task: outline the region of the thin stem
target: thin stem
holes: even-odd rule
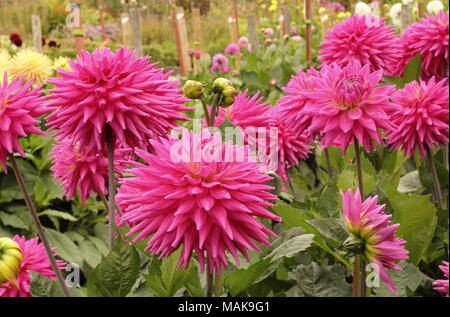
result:
[[[214,280],[214,274],[212,273],[209,261],[207,261],[206,274],[206,297],[212,297]]]
[[[357,168],[358,181],[361,198],[363,201],[364,197],[363,182],[362,168],[360,154],[361,156],[359,143],[356,137],[354,139],[355,153]]]
[[[435,164],[433,159],[433,155],[430,149],[430,148],[427,147],[426,152],[427,152],[427,156],[429,163],[433,180],[434,187],[436,198],[438,202],[438,207],[442,209],[444,208],[443,205],[443,198],[442,194],[439,180]]]
[[[443,162],[444,166],[448,171],[449,169],[449,149],[448,145],[446,145],[443,150]]]
[[[114,143],[113,132],[110,126],[107,124],[105,129],[106,135],[106,139],[108,155],[108,166],[109,188],[109,206],[108,210],[109,218],[109,248],[111,251],[114,246],[115,234],[115,205],[116,207],[115,196],[116,186],[114,168],[114,149],[115,145]]]
[[[365,297],[367,296],[366,277],[366,262],[363,256],[364,255],[359,255],[360,257],[360,297]]]
[[[214,126],[217,109],[219,99],[220,95],[221,94],[215,93],[213,97],[212,104],[212,109],[210,114],[209,127],[213,127]]]
[[[207,123],[209,126],[210,118],[209,113],[206,105],[202,99],[199,101],[201,101],[205,117]]]
[[[40,239],[43,244],[48,258],[57,280],[61,289],[66,297],[71,297],[61,272],[58,267],[55,257],[52,251],[49,243],[41,223],[37,215],[35,207],[28,192],[22,175],[18,167],[17,163],[15,159],[14,154],[10,154],[9,156],[18,184],[23,195],[24,199],[32,218]]]
[[[356,255],[354,260],[353,277],[352,297],[360,297],[361,292],[360,291],[360,287],[361,283],[360,282],[361,276],[360,272],[361,266],[361,257],[360,255]]]
[[[331,179],[333,176],[333,171],[332,167],[329,153],[328,148],[325,148],[324,151],[326,160],[327,168],[328,173]]]

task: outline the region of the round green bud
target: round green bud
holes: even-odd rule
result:
[[[229,87],[233,87],[232,82],[229,80],[225,78],[219,77],[221,78],[217,78],[213,83],[213,87],[212,89],[213,93],[222,93],[223,90]]]
[[[203,95],[203,86],[201,82],[191,80],[187,80],[183,88],[183,95],[188,98],[193,99],[200,99]]]
[[[22,251],[18,243],[11,239],[6,237],[4,238],[0,238],[0,284],[5,282],[9,282],[18,289],[17,279],[20,269],[21,264],[23,259]]]

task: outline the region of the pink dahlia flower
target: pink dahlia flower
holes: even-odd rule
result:
[[[132,228],[128,235],[138,234],[133,241],[138,241],[151,237],[145,250],[150,250],[153,255],[169,256],[183,244],[183,249],[178,266],[187,269],[193,250],[197,255],[203,272],[206,257],[209,262],[211,271],[219,272],[228,266],[226,251],[230,252],[239,266],[238,251],[249,261],[247,250],[260,250],[258,243],[269,245],[268,236],[276,236],[273,232],[260,223],[255,217],[259,217],[277,221],[282,220],[265,208],[273,206],[270,202],[278,197],[266,191],[274,188],[265,184],[272,178],[259,171],[260,166],[246,155],[245,147],[237,147],[228,143],[222,143],[220,138],[215,138],[204,130],[202,134],[195,135],[191,132],[185,131],[182,139],[163,139],[159,142],[152,142],[156,154],[151,154],[141,150],[136,152],[147,164],[136,163],[136,168],[129,171],[137,177],[122,179],[117,200],[124,213],[122,219]],[[243,157],[241,161],[231,158],[238,158],[240,149]],[[211,151],[215,153],[213,157],[209,157]]]
[[[398,106],[389,102],[389,96],[396,90],[392,85],[376,86],[382,80],[382,69],[371,73],[369,65],[362,67],[357,60],[342,68],[335,64],[330,66],[326,65],[322,69],[320,77],[315,76],[313,85],[314,91],[310,92],[306,91],[302,93],[311,100],[305,104],[304,111],[311,119],[311,123],[308,129],[309,134],[321,133],[321,144],[323,148],[337,144],[342,148],[344,156],[349,145],[356,138],[364,147],[366,151],[375,150],[374,141],[384,145],[379,129],[386,130],[393,129],[389,116]]]
[[[224,55],[219,53],[213,56],[212,65],[210,69],[211,73],[213,73],[213,74],[217,71],[221,72],[222,73],[226,73],[230,72],[230,69],[228,65],[228,58]]]
[[[238,45],[243,48],[243,47],[247,47],[247,46],[249,43],[249,41],[247,37],[240,37],[238,41]]]
[[[236,56],[240,54],[240,49],[239,45],[232,43],[225,48],[225,53],[232,56],[236,55]]]
[[[58,129],[55,135],[65,138],[69,137],[75,142],[80,142],[80,147],[89,150],[102,149],[105,145],[105,126],[108,124],[123,147],[147,147],[149,139],[167,135],[168,131],[178,126],[176,120],[188,120],[182,112],[193,108],[181,106],[189,100],[182,96],[182,89],[177,89],[178,81],[169,81],[170,72],[165,74],[163,70],[155,68],[156,64],[149,64],[149,57],[135,58],[135,52],[122,48],[113,53],[109,48],[95,50],[92,54],[85,51],[74,61],[69,62],[72,71],[58,70],[60,77],[48,81],[57,88],[50,90],[51,106],[57,106],[57,110],[47,117],[50,130]]]
[[[317,52],[320,54],[319,61],[329,64],[336,63],[342,67],[353,61],[359,61],[362,65],[369,64],[371,71],[381,70],[385,72],[385,75],[393,75],[394,67],[398,61],[401,46],[398,36],[395,34],[393,26],[385,26],[385,20],[372,16],[363,16],[355,15],[345,19],[340,24],[335,24],[333,29],[327,31],[330,33],[324,37],[324,41],[320,46],[324,48]]]
[[[80,148],[80,144],[68,139],[61,141],[53,146],[53,151],[49,154],[53,159],[53,165],[51,169],[56,182],[64,188],[67,199],[70,199],[76,195],[78,188],[83,204],[88,200],[91,194],[107,194],[108,191],[106,187],[108,183],[108,160],[106,147],[101,151],[88,151]],[[115,172],[120,175],[126,170],[127,163],[130,159],[130,150],[125,150],[117,146],[115,150]]]
[[[343,212],[345,224],[352,237],[355,237],[361,240],[363,244],[363,254],[367,261],[374,264],[378,273],[387,286],[393,293],[398,293],[389,275],[386,270],[386,268],[401,270],[403,268],[393,262],[408,259],[408,252],[404,247],[407,241],[396,238],[396,231],[400,224],[391,224],[391,220],[392,216],[384,213],[385,205],[378,205],[378,196],[371,197],[362,202],[359,187],[353,192],[350,188],[345,194],[341,189],[340,193],[343,200]]]
[[[399,109],[391,115],[391,120],[395,127],[390,133],[388,142],[392,144],[394,149],[402,148],[405,154],[413,155],[416,148],[419,148],[421,156],[424,157],[427,149],[440,144],[446,145],[449,141],[449,89],[446,83],[446,78],[437,83],[433,77],[428,82],[422,81],[419,82],[415,81],[405,85],[403,89],[399,90],[392,96],[392,100],[399,106]]]
[[[314,68],[310,68],[306,73],[300,70],[297,75],[292,76],[286,87],[282,89],[287,95],[282,96],[278,101],[278,106],[283,117],[293,123],[291,128],[301,134],[311,125],[311,116],[305,113],[304,109],[306,104],[311,99],[304,95],[304,92],[312,92],[314,89],[312,84],[316,76],[322,76]]]
[[[430,79],[433,75],[439,80],[448,77],[449,63],[449,13],[441,11],[438,15],[427,15],[425,19],[415,23],[405,30],[401,38],[402,48],[402,52],[398,61],[398,75],[402,74],[404,68],[413,57],[420,53],[422,60],[422,71],[421,78],[425,80]]]
[[[30,290],[31,280],[30,271],[35,272],[46,277],[54,280],[56,279],[49,260],[45,251],[43,244],[39,242],[37,237],[26,241],[25,237],[16,236],[11,239],[18,243],[22,251],[23,259],[20,268],[19,274],[17,279],[17,283],[20,289],[15,288],[11,283],[7,282],[0,284],[0,297],[32,297]],[[62,270],[66,267],[65,261],[57,260],[57,266]]]
[[[311,152],[312,146],[308,145],[309,139],[306,131],[299,133],[295,128],[295,118],[286,119],[281,113],[280,105],[272,108],[270,113],[272,120],[270,127],[276,128],[278,135],[278,144],[277,148],[278,152],[278,166],[276,173],[282,178],[283,182],[288,182],[287,173],[287,169],[291,167],[299,164],[299,159],[306,159]]]
[[[443,280],[437,280],[432,284],[436,287],[434,289],[444,294],[448,297],[449,295],[449,263],[445,261],[441,262],[443,263],[439,267],[444,274],[444,276],[447,278]]]
[[[274,33],[273,29],[271,28],[267,28],[263,30],[265,31],[263,32],[265,37],[271,37]]]
[[[47,135],[36,126],[40,121],[36,119],[52,110],[52,108],[43,106],[44,102],[42,95],[43,93],[40,86],[32,90],[33,80],[24,83],[25,76],[21,78],[14,78],[9,84],[7,74],[5,71],[3,80],[3,84],[0,84],[0,163],[6,173],[7,171],[6,160],[8,155],[16,151],[25,157],[25,155],[19,142],[18,137],[25,137],[29,134]]]

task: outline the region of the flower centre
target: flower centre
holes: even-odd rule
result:
[[[355,108],[358,104],[362,97],[364,89],[363,83],[360,78],[355,76],[345,77],[339,81],[336,87],[338,98],[339,103],[343,105],[348,108]]]

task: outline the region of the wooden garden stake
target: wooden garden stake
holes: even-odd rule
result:
[[[312,61],[312,29],[311,0],[305,0],[305,14],[306,34],[306,59],[309,65]]]
[[[100,18],[101,28],[102,36],[102,40],[105,41],[107,40],[105,23],[104,22],[104,8],[102,0],[97,0],[97,4],[99,12]]]
[[[410,4],[404,5],[406,4],[402,4],[401,18],[401,22],[402,30],[405,30],[412,22],[412,9]]]
[[[139,20],[139,15],[138,8],[131,8],[130,11],[131,31],[131,35],[133,42],[133,49],[137,51],[137,56],[140,57],[144,56],[144,53],[142,48],[142,44],[141,27]]]
[[[192,70],[192,68],[189,55],[188,54],[189,48],[189,44],[187,32],[186,21],[186,20],[183,7],[178,7],[177,10],[177,22],[179,25],[180,35],[182,47],[182,51],[183,55],[182,56],[184,60],[186,72],[188,72]]]
[[[194,45],[194,50],[197,51],[201,51],[201,45],[202,41],[201,32],[201,22],[200,9],[198,8],[193,8],[192,11],[192,23],[193,27]],[[198,74],[201,70],[200,60],[198,58],[194,58],[194,74]]]
[[[188,60],[183,57],[184,55],[183,46],[183,42],[181,38],[181,32],[180,27],[178,21],[178,11],[176,5],[176,0],[170,0],[170,3],[172,7],[171,10],[171,17],[173,22],[176,39],[177,48],[178,52],[179,70],[180,75],[182,76],[186,76],[187,74],[187,65],[186,60]]]
[[[32,23],[32,32],[34,47],[37,52],[42,52],[42,36],[41,23],[39,15],[35,14],[34,13],[31,17]]]
[[[235,26],[235,31],[236,37],[238,40],[240,36],[239,32],[239,28],[238,11],[238,0],[232,0],[232,17],[233,17],[235,21],[234,28]],[[237,41],[236,42],[237,44]]]
[[[125,47],[130,47],[132,46],[131,39],[131,35],[132,31],[131,30],[130,18],[128,13],[125,12],[121,14],[121,20],[120,20],[122,39],[122,45]]]
[[[288,5],[284,5],[282,9],[283,21],[284,34],[290,34],[290,27],[291,21],[290,10]]]
[[[254,52],[259,52],[260,50],[260,46],[258,34],[257,25],[257,19],[255,14],[254,13],[250,13],[247,18],[248,24],[249,44],[250,42],[251,47]]]
[[[73,15],[74,19],[73,23],[73,30],[75,38],[75,47],[77,55],[80,55],[82,50],[84,49],[84,31],[82,27],[82,20],[80,6],[80,2],[79,0],[75,2],[77,3],[71,3],[71,4],[73,11]]]
[[[231,15],[228,19],[229,28],[231,43],[233,43],[237,44],[239,39],[238,35],[236,31],[236,19],[232,16]]]

